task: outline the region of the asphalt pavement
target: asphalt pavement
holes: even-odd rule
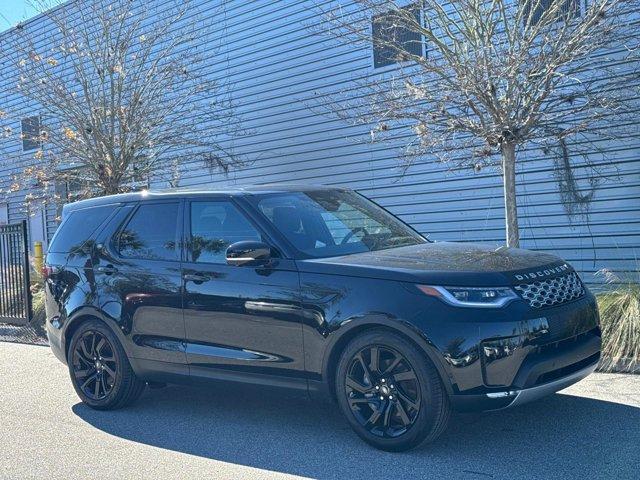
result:
[[[174,387],[147,391],[135,406],[115,412],[95,412],[80,403],[70,383],[66,367],[58,362],[47,347],[0,342],[0,479],[85,479],[89,478],[214,479],[334,478],[339,479],[516,479],[640,479],[640,375],[595,374],[560,393],[516,409],[495,413],[455,415],[447,432],[438,442],[407,453],[397,454],[381,452],[366,445],[355,436],[332,404],[316,404],[302,398],[251,388],[236,389],[221,385],[212,388]]]

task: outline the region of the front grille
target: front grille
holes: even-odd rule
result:
[[[578,298],[584,295],[585,291],[583,285],[578,276],[574,271],[565,275],[550,279],[535,282],[527,284],[521,284],[514,287],[517,292],[534,308],[542,308],[562,304]]]

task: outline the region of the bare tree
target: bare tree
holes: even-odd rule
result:
[[[167,176],[170,184],[175,184],[181,161],[200,160],[210,168],[227,171],[241,162],[226,146],[225,140],[241,131],[239,119],[235,116],[227,84],[207,77],[206,63],[222,62],[215,39],[211,38],[207,49],[200,51],[196,46],[196,39],[211,36],[211,27],[222,12],[209,13],[206,23],[196,15],[189,0],[147,3],[135,0],[105,0],[73,1],[54,9],[44,0],[38,0],[38,4],[50,23],[43,41],[42,33],[27,25],[17,29],[12,46],[18,53],[19,93],[33,102],[42,115],[42,126],[36,138],[43,146],[35,154],[36,162],[23,172],[22,179],[35,179],[45,187],[60,179],[79,185],[84,196],[119,193],[159,177]]]
[[[520,246],[516,197],[516,168],[520,149],[530,144],[544,148],[560,148],[565,155],[568,142],[577,145],[573,153],[589,164],[588,150],[592,152],[599,140],[637,133],[637,124],[632,119],[626,132],[621,128],[634,113],[632,106],[637,95],[638,0],[589,0],[585,5],[579,0],[421,0],[410,3],[391,0],[354,0],[323,10],[328,19],[329,33],[342,43],[371,45],[401,66],[394,71],[372,75],[349,91],[342,91],[329,106],[330,112],[346,120],[368,123],[373,139],[393,141],[410,129],[409,140],[403,147],[404,166],[434,158],[450,163],[454,166],[491,164],[497,154],[503,177],[507,246]]]

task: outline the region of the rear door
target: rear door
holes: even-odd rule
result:
[[[182,241],[182,200],[163,200],[159,201],[146,201],[125,207],[110,229],[100,241],[101,247],[94,269],[101,307],[117,323],[130,341],[130,354],[141,368],[171,372],[173,368],[178,373],[187,374],[184,346],[184,322],[182,308],[181,252],[179,247]]]
[[[235,201],[227,196],[203,200],[195,199],[186,203],[185,230],[187,257],[183,265],[184,305],[188,363],[192,376],[218,378],[305,388],[301,319],[299,305],[299,279],[294,260],[276,257],[269,266],[231,266],[226,263],[226,249],[230,244],[240,241],[255,240],[273,244]]]

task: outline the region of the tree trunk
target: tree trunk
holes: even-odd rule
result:
[[[117,194],[122,192],[120,186],[115,179],[111,178],[105,178],[102,182],[102,195],[112,195]]]
[[[519,233],[517,211],[516,188],[516,180],[515,143],[507,142],[502,145],[503,175],[506,236],[507,247],[519,248]]]

